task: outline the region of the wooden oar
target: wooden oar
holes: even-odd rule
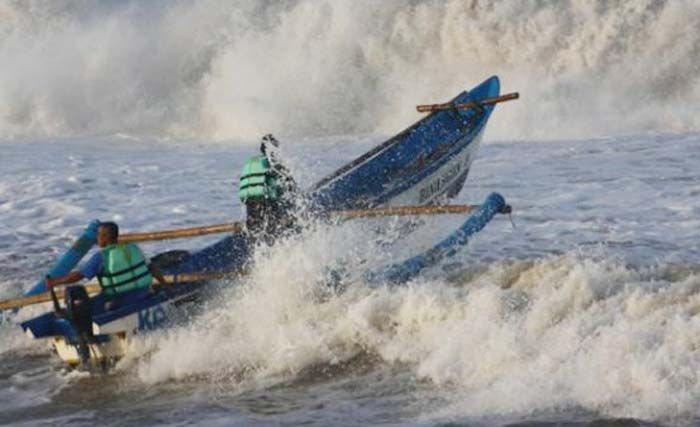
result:
[[[149,232],[127,233],[119,236],[119,242],[129,242],[150,241],[172,239],[201,236],[211,234],[229,232],[240,232],[245,229],[245,225],[240,222],[233,222],[235,223],[219,224],[206,226],[186,228],[170,230]]]
[[[331,216],[343,219],[370,218],[384,216],[404,216],[423,215],[468,213],[472,212],[479,208],[479,205],[434,205],[430,206],[403,206],[380,208],[376,208],[357,210],[331,212]]]
[[[370,218],[384,216],[408,216],[415,215],[448,214],[469,213],[477,209],[479,205],[437,205],[433,206],[405,206],[342,211],[331,212],[329,216],[345,220],[360,218]],[[228,223],[169,230],[148,232],[128,233],[122,234],[119,238],[120,242],[132,242],[153,241],[201,236],[211,234],[230,232],[242,232],[246,226],[241,222]]]
[[[499,96],[483,99],[478,101],[474,101],[463,103],[454,103],[430,104],[418,105],[416,108],[418,112],[430,112],[454,109],[467,109],[476,108],[485,105],[492,105],[503,102],[514,100],[519,98],[519,93],[515,92]]]
[[[172,284],[196,282],[225,278],[236,278],[244,275],[248,272],[244,269],[228,272],[202,273],[186,273],[178,275],[168,275],[164,276],[166,282]],[[30,305],[48,302],[52,302],[52,292],[48,291],[39,294],[0,301],[0,310],[6,310],[24,307]],[[97,283],[89,283],[85,286],[88,293],[92,295],[100,292],[100,285]],[[57,287],[55,290],[56,297],[62,299],[64,296],[64,287]]]
[[[479,208],[479,205],[434,205],[430,206],[404,206],[331,212],[331,216],[343,220],[362,218],[370,218],[384,216],[399,216],[470,213]],[[120,241],[142,241],[170,239],[200,236],[210,234],[228,232],[238,232],[244,230],[244,225],[239,222],[222,224],[171,230],[124,234],[120,236]],[[167,283],[179,283],[205,281],[228,277],[239,277],[246,274],[247,270],[238,270],[229,272],[209,273],[190,273],[164,276]],[[0,310],[14,309],[29,305],[52,301],[51,291],[39,294],[0,301]],[[90,283],[85,286],[88,293],[93,294],[100,292],[99,283]],[[64,291],[61,286],[54,291],[59,299],[64,297]],[[504,213],[510,213],[511,209],[508,205]]]

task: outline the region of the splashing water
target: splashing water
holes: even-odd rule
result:
[[[356,222],[333,228],[320,227],[269,250],[259,250],[251,276],[221,292],[183,325],[137,340],[129,357],[107,376],[88,376],[64,372],[45,345],[25,338],[15,324],[44,310],[23,309],[0,329],[0,423],[147,424],[434,424],[481,425],[560,422],[578,425],[598,419],[633,418],[658,423],[697,425],[700,384],[698,358],[700,183],[698,172],[699,39],[700,7],[696,1],[641,0],[606,3],[583,1],[536,3],[509,1],[309,1],[98,2],[29,0],[0,3],[0,296],[7,299],[25,290],[91,219],[116,220],[128,231],[179,227],[236,220],[241,209],[235,198],[235,177],[251,148],[243,146],[266,132],[287,134],[283,147],[295,176],[307,184],[416,120],[415,103],[443,101],[494,73],[502,77],[504,91],[520,91],[523,99],[497,108],[487,128],[487,138],[458,202],[474,203],[496,190],[515,207],[516,229],[497,219],[471,242],[467,251],[402,287],[366,286],[361,272],[416,254],[448,234],[464,218],[428,218],[410,237],[377,239],[376,229],[400,229],[400,223]],[[331,270],[344,272],[343,290],[324,285]],[[178,243],[183,250],[200,248],[214,239]],[[160,243],[145,248],[150,255],[173,246]],[[490,143],[495,138],[520,141]]]
[[[489,126],[489,136],[506,139],[584,137],[655,130],[698,130],[700,87],[700,36],[689,29],[700,27],[700,5],[694,1],[641,0],[607,3],[580,1],[545,3],[482,0],[349,2],[300,0],[285,2],[250,0],[188,2],[98,2],[33,0],[0,4],[0,135],[19,137],[119,133],[165,137],[186,137],[248,140],[268,132],[302,135],[368,132],[391,133],[416,119],[415,104],[444,101],[494,73],[502,77],[505,91],[521,91],[522,101],[501,109]]]

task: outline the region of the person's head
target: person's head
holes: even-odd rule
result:
[[[266,155],[271,152],[276,150],[279,146],[279,141],[271,134],[267,134],[262,137],[260,149],[261,153]]]
[[[97,243],[99,247],[105,247],[111,244],[114,244],[118,242],[119,230],[118,225],[113,222],[102,222],[99,226],[97,232]]]

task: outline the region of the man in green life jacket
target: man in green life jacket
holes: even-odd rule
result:
[[[293,227],[293,213],[295,206],[295,197],[298,192],[297,185],[287,168],[283,166],[278,157],[277,150],[279,142],[269,133],[262,138],[260,149],[261,153],[248,159],[242,169],[240,178],[238,195],[240,199],[246,206],[246,226],[249,237],[254,242],[259,238],[270,244],[281,234]]]
[[[49,278],[45,281],[47,288],[75,283],[83,279],[91,279],[96,276],[100,284],[101,290],[101,297],[105,302],[105,309],[115,309],[122,305],[132,303],[144,298],[149,295],[153,277],[157,280],[162,287],[166,285],[165,279],[157,267],[148,263],[140,249],[133,243],[120,244],[118,241],[119,229],[115,222],[104,222],[99,225],[97,232],[97,245],[102,249],[93,255],[89,261],[82,265],[79,269],[61,277]]]

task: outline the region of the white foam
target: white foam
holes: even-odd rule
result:
[[[361,353],[376,355],[385,362],[410,366],[416,376],[446,388],[445,397],[451,404],[434,415],[442,417],[517,414],[580,408],[612,416],[658,419],[697,413],[695,403],[700,396],[699,365],[692,355],[699,344],[700,322],[695,318],[699,305],[700,276],[691,273],[679,282],[669,282],[657,271],[635,271],[613,262],[595,261],[572,254],[518,265],[517,278],[505,282],[501,264],[496,264],[470,282],[421,281],[396,289],[355,286],[342,295],[320,298],[314,284],[318,271],[309,271],[303,255],[287,252],[290,263],[281,262],[256,272],[248,284],[190,326],[158,340],[153,355],[139,364],[139,377],[148,382],[204,376],[227,381],[290,379],[312,366],[339,363]]]
[[[434,2],[298,0],[281,4],[276,2],[210,0],[196,3],[124,2],[106,4],[70,1],[54,3],[18,2],[0,5],[0,134],[8,136],[123,134],[162,137],[187,137],[250,140],[270,131],[292,135],[333,134],[351,132],[393,133],[419,118],[413,107],[418,103],[442,102],[494,73],[502,77],[504,91],[521,91],[522,100],[499,107],[487,134],[500,138],[530,138],[585,137],[614,133],[698,129],[700,86],[697,78],[698,34],[686,30],[700,26],[700,7],[693,1],[642,0],[602,5],[590,2],[527,4],[518,1]]]

